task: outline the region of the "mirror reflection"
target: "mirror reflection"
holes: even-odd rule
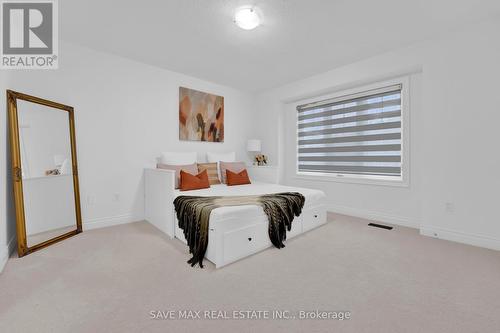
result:
[[[17,105],[23,191],[23,195],[27,246],[31,247],[76,229],[76,219],[71,150],[71,142],[69,122],[69,113],[62,110],[18,99]]]

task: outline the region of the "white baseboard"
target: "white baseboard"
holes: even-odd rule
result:
[[[10,255],[15,249],[16,242],[15,241],[15,236],[16,235],[12,236],[7,245],[5,245],[1,246],[0,251],[0,273],[2,272],[10,256]]]
[[[83,230],[89,230],[106,227],[130,223],[140,221],[144,219],[143,217],[140,217],[134,214],[124,214],[115,216],[91,219],[87,219],[83,221]]]
[[[420,234],[426,236],[461,243],[496,250],[500,250],[500,239],[497,239],[486,236],[461,232],[448,229],[430,226],[421,226],[420,230]]]
[[[461,243],[486,248],[496,250],[500,250],[500,239],[497,239],[482,235],[466,233],[461,232],[448,229],[431,226],[420,226],[419,222],[407,218],[395,216],[377,212],[338,205],[328,205],[327,207],[328,211],[336,213],[368,219],[396,225],[419,229],[421,235]]]
[[[413,228],[419,228],[419,222],[405,217],[396,216],[378,212],[362,209],[339,205],[327,205],[327,211],[352,216],[386,223],[396,225]]]

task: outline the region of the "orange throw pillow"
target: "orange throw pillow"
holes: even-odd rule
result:
[[[193,175],[181,169],[180,174],[180,190],[182,191],[209,188],[210,186],[208,177],[207,170],[202,171],[197,175]]]
[[[245,169],[238,173],[236,173],[229,170],[226,170],[226,174],[227,184],[229,186],[238,185],[251,184],[248,174],[246,169]]]

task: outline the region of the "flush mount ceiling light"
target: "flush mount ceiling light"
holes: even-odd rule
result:
[[[247,8],[241,8],[237,10],[235,14],[234,21],[240,28],[247,30],[251,30],[255,28],[260,24],[260,20],[259,16],[256,11],[255,8],[249,7],[245,7]]]

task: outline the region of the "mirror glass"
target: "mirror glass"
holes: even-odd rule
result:
[[[76,216],[73,177],[69,120],[69,113],[66,111],[18,99],[17,104],[20,150],[24,208],[27,246],[31,247],[76,229]]]

